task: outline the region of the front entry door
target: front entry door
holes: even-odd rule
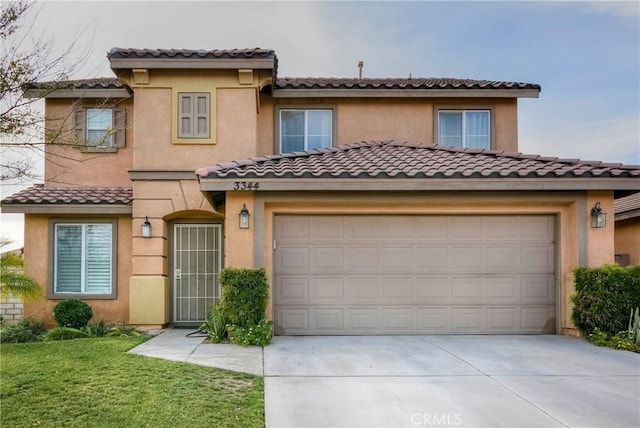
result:
[[[220,297],[220,288],[218,282],[218,276],[221,269],[221,255],[222,243],[221,224],[174,224],[174,259],[173,268],[174,323],[199,323],[205,320],[212,304],[216,303]]]

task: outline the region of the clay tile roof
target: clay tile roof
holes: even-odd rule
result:
[[[123,48],[113,47],[107,55],[108,59],[117,58],[191,58],[189,59],[205,58],[209,59],[214,58],[275,58],[275,51],[270,49],[255,48],[243,49],[219,49],[209,50],[201,49],[197,50],[185,49],[143,49]]]
[[[614,213],[619,214],[627,212],[636,210],[640,210],[640,192],[625,197],[614,200]]]
[[[39,82],[30,84],[27,89],[103,89],[119,89],[124,87],[122,83],[117,78],[107,77],[100,78],[72,80],[53,82]]]
[[[195,172],[200,178],[394,178],[532,178],[617,177],[640,177],[640,166],[581,161],[483,150],[424,145],[391,141],[369,141],[334,147],[248,159],[201,168]]]
[[[126,187],[60,187],[56,188],[46,187],[42,184],[38,184],[9,196],[2,200],[2,205],[25,204],[99,204],[122,205],[129,205],[132,200],[132,188]]]
[[[275,89],[462,89],[530,89],[541,90],[540,85],[531,83],[479,80],[447,78],[345,78],[307,77],[302,78],[290,77],[283,77],[276,80]]]

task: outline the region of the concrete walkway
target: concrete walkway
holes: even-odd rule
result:
[[[240,346],[231,344],[203,344],[205,337],[201,336],[187,336],[193,330],[183,329],[164,329],[160,334],[129,351],[129,353],[175,361],[187,362],[200,365],[220,368],[263,376],[263,353],[261,347],[250,347],[244,348]]]
[[[203,338],[187,338],[185,330],[168,330],[161,335],[133,349],[133,353],[223,368],[265,376],[265,411],[267,427],[406,427],[429,426],[514,427],[640,427],[640,354],[597,347],[580,339],[564,336],[360,336],[338,337],[276,337],[273,344],[263,349],[254,347],[244,348],[233,345],[202,345]]]

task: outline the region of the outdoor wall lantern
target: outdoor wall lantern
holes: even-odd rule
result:
[[[144,221],[141,226],[141,231],[142,237],[146,238],[150,238],[151,236],[151,231],[152,227],[150,222],[149,221],[147,216],[146,216]]]
[[[591,228],[602,228],[606,227],[606,213],[603,212],[599,201],[594,206],[591,210]]]
[[[241,210],[239,214],[239,228],[242,229],[249,229],[249,219],[250,215],[249,211],[246,206],[246,204],[243,204],[243,208]]]

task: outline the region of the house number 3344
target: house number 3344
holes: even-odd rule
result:
[[[249,191],[250,190],[258,190],[260,186],[260,182],[244,181],[235,181],[234,184],[233,190],[239,191],[245,190]]]

